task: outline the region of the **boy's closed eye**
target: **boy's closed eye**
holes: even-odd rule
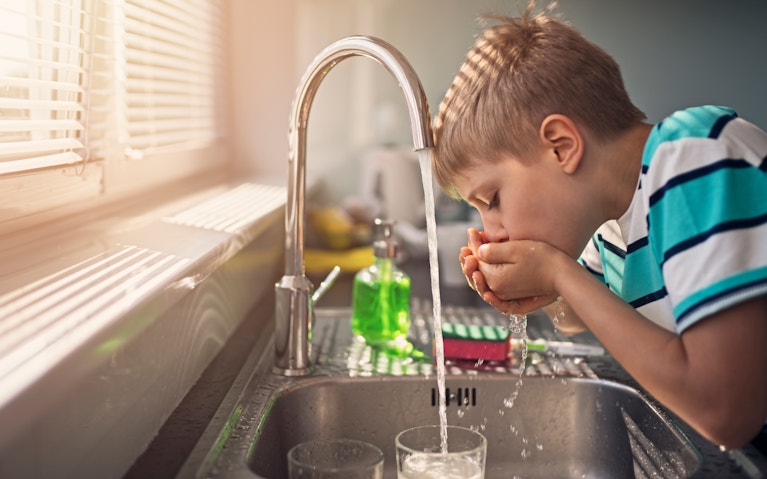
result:
[[[495,192],[492,197],[487,206],[487,210],[491,210],[499,205],[499,196],[497,192]]]
[[[487,209],[485,210],[490,210],[498,206],[499,200],[499,196],[497,192],[488,197],[482,196],[474,196],[467,201],[471,206],[478,210]]]

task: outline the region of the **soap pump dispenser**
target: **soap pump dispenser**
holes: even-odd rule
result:
[[[352,294],[352,316],[351,325],[354,335],[369,344],[402,353],[410,351],[412,347],[407,338],[410,321],[409,312],[411,281],[409,276],[397,267],[396,260],[398,245],[393,233],[394,221],[375,219],[374,251],[375,261],[370,267],[362,269],[355,275]]]

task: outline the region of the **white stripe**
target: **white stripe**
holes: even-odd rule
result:
[[[727,136],[730,146],[731,157],[736,158],[741,158],[758,167],[767,155],[767,134],[756,126],[740,118],[737,118],[726,125],[721,136]]]
[[[641,191],[634,195],[630,208],[627,211],[618,221],[621,233],[626,245],[631,244],[642,238],[646,238],[648,234],[646,216],[647,218],[647,198]]]
[[[609,220],[600,227],[598,231],[602,236],[605,241],[614,245],[625,251],[626,247],[626,244],[621,233],[621,229],[617,221]]]
[[[659,189],[663,187],[670,179],[713,163],[730,156],[724,142],[714,140],[706,138],[684,138],[679,140],[662,142],[658,147],[647,172],[643,178],[643,185],[644,193],[648,198]]]
[[[757,127],[739,118],[728,123],[725,127],[718,139],[700,138],[686,138],[661,143],[656,150],[647,174],[642,178],[644,193],[648,198],[656,191],[664,186],[669,179],[727,158],[744,159],[755,166],[759,166],[767,154],[767,135]],[[666,161],[671,157],[674,161]]]
[[[638,312],[656,324],[667,330],[674,332],[677,332],[677,327],[674,319],[672,307],[669,297],[665,295],[665,297],[637,308]]]
[[[664,264],[663,275],[674,307],[687,297],[705,287],[716,283],[736,273],[761,267],[767,265],[767,250],[764,246],[767,242],[767,223],[758,227],[745,230],[735,230],[715,235],[704,242],[676,255]]]

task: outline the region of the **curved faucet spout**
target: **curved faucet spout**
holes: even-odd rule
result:
[[[346,58],[360,56],[371,58],[385,67],[398,83],[405,97],[410,119],[414,148],[418,150],[433,147],[433,140],[429,108],[422,86],[414,70],[402,53],[385,41],[370,36],[352,36],[340,40],[328,46],[313,60],[303,77],[295,94],[290,121],[289,140],[289,160],[288,197],[285,222],[286,229],[285,274],[276,287],[275,372],[286,375],[303,375],[310,372],[309,349],[309,337],[313,320],[313,310],[311,298],[313,286],[305,276],[304,259],[304,244],[307,123],[312,102],[321,82],[334,66]]]

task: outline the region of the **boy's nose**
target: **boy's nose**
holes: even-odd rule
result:
[[[483,225],[483,230],[485,235],[485,239],[489,242],[503,242],[509,239],[508,235],[505,230],[500,224],[487,220],[484,218],[482,219]]]

